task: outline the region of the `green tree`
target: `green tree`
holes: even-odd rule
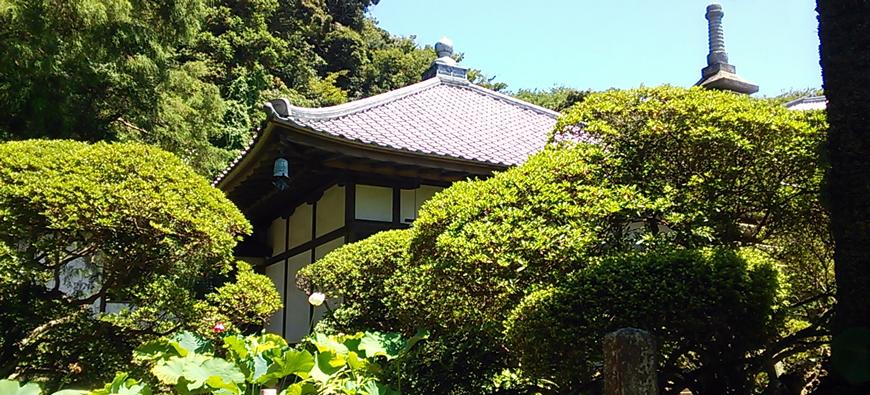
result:
[[[114,123],[135,114],[156,112],[159,85],[167,80],[174,48],[191,40],[197,31],[204,7],[201,0],[157,1],[108,1],[83,0],[64,2],[11,0],[0,6],[0,51],[7,55],[0,59],[0,101],[4,110],[0,117],[0,129],[14,138],[46,137],[51,138],[71,138],[88,141],[111,139],[116,133]]]
[[[547,90],[536,90],[521,89],[513,95],[522,100],[550,109],[554,111],[561,112],[580,102],[592,92],[589,90],[579,90],[562,86],[558,86]]]
[[[117,144],[30,140],[0,144],[0,318],[4,323],[0,345],[0,376],[15,375],[26,379],[41,378],[54,387],[68,382],[90,384],[106,380],[119,367],[129,364],[132,348],[144,340],[183,328],[208,332],[218,322],[241,327],[261,325],[280,305],[277,293],[269,279],[251,272],[246,264],[233,265],[232,252],[237,240],[251,228],[240,212],[222,194],[172,154],[141,144]],[[127,304],[120,312],[103,314],[111,301]],[[222,286],[234,270],[236,281]]]
[[[854,394],[870,392],[870,365],[867,361],[870,354],[870,305],[866,296],[870,293],[870,202],[867,198],[870,188],[870,130],[866,120],[866,110],[870,102],[870,92],[864,87],[870,77],[870,37],[866,21],[870,12],[870,3],[863,1],[845,1],[839,2],[818,0],[820,51],[824,90],[828,100],[827,111],[831,126],[828,136],[827,152],[830,163],[826,189],[826,194],[831,213],[831,227],[836,246],[834,254],[837,289],[837,299],[832,356],[834,376],[825,390],[827,393]]]
[[[65,138],[87,141],[134,141],[156,145],[177,155],[203,175],[215,175],[248,141],[264,115],[260,110],[261,102],[286,96],[297,106],[327,106],[383,92],[419,81],[435,54],[428,48],[418,48],[411,38],[393,37],[364,15],[367,8],[377,1],[290,1],[187,0],[155,2],[77,0],[65,3],[11,0],[0,5],[0,51],[11,55],[0,60],[0,139]]]
[[[573,360],[584,360],[609,326],[582,327],[566,313],[560,327],[586,332],[583,345],[557,350],[533,346],[547,343],[547,330],[505,331],[516,326],[507,318],[522,304],[531,310],[535,292],[548,289],[577,290],[572,284],[601,284],[579,290],[602,296],[609,289],[623,289],[652,309],[594,300],[573,305],[595,307],[602,317],[625,317],[612,322],[654,329],[656,313],[667,314],[667,306],[694,306],[713,313],[708,320],[689,315],[673,317],[709,334],[720,326],[734,333],[753,333],[720,343],[714,338],[695,346],[675,331],[662,361],[672,361],[662,379],[666,390],[679,391],[677,377],[694,377],[689,385],[699,393],[743,392],[772,365],[798,353],[815,352],[824,340],[830,285],[821,281],[829,272],[829,245],[824,237],[828,219],[819,202],[821,145],[825,124],[820,113],[789,112],[774,102],[723,92],[667,87],[593,93],[561,117],[551,145],[522,165],[483,181],[458,182],[427,202],[410,230],[383,235],[376,246],[368,241],[347,245],[299,272],[327,293],[346,297],[350,311],[339,308],[330,320],[338,329],[395,324],[390,330],[411,331],[420,324],[432,329],[432,340],[422,347],[431,358],[415,362],[409,369],[419,392],[481,393],[492,389],[494,377],[520,377],[520,382],[541,388],[544,381],[572,375],[584,383],[558,381],[557,393],[575,390],[592,379],[581,371],[586,364],[567,364],[570,373],[547,370],[547,366],[565,368],[560,356],[571,353]],[[675,265],[697,274],[697,281],[680,285],[666,269]],[[650,284],[672,284],[675,293],[648,293]],[[759,267],[737,252],[752,247],[753,261],[770,262]],[[700,350],[713,350],[698,362],[683,358]],[[533,354],[547,362],[523,372]],[[631,271],[647,281],[633,282],[622,275]],[[734,258],[710,258],[709,249]],[[770,267],[781,267],[783,279],[776,279]],[[370,268],[378,275],[355,281]],[[707,285],[725,281],[733,286],[716,288]],[[634,253],[652,254],[642,260],[632,259]],[[578,280],[607,277],[607,282]]]

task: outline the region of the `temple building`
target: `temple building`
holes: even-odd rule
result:
[[[408,227],[415,219],[422,204],[439,191],[458,180],[487,178],[495,172],[523,163],[527,157],[543,148],[560,114],[468,82],[465,69],[454,61],[452,43],[444,38],[435,45],[437,58],[418,83],[379,95],[331,107],[313,109],[293,106],[287,99],[276,99],[264,105],[269,117],[250,144],[213,183],[238,206],[254,226],[254,232],[237,247],[237,256],[251,263],[275,282],[285,306],[272,320],[269,331],[279,333],[292,342],[301,339],[322,312],[307,304],[308,295],[295,285],[296,271],[344,244],[360,240],[380,231]],[[709,22],[709,53],[698,86],[747,94],[757,92],[758,86],[739,77],[725,50],[721,5],[708,6],[706,16]],[[802,99],[789,104],[796,106],[819,105],[817,99]]]
[[[286,308],[274,317],[269,330],[295,342],[308,333],[311,320],[318,314],[307,302],[308,295],[295,286],[296,271],[345,243],[356,241],[382,230],[408,227],[414,221],[421,204],[456,180],[487,177],[496,171],[520,164],[531,154],[543,148],[555,124],[558,113],[470,83],[463,68],[452,59],[452,42],[444,38],[435,45],[438,57],[425,74],[422,82],[372,97],[331,107],[314,109],[295,107],[285,98],[266,103],[268,119],[247,148],[214,182],[242,211],[253,224],[254,233],[239,245],[236,256],[253,264],[275,282]]]

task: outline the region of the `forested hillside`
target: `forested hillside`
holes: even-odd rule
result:
[[[326,106],[379,93],[418,81],[435,56],[431,49],[417,47],[412,38],[394,36],[377,26],[364,12],[378,0],[99,0],[1,0],[0,11],[0,139],[61,138],[89,141],[110,140],[147,142],[175,153],[201,173],[212,176],[247,142],[263,116],[258,108],[264,100],[281,96],[290,98],[295,105]]]

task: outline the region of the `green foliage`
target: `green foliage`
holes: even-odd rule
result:
[[[261,388],[277,388],[289,394],[345,394],[349,395],[398,394],[382,377],[393,361],[406,357],[414,346],[427,335],[421,334],[406,340],[397,335],[373,332],[328,336],[319,333],[307,338],[301,347],[290,348],[280,336],[267,333],[249,336],[227,335],[222,337],[222,358],[215,352],[211,342],[190,332],[181,332],[172,337],[160,339],[143,344],[135,352],[136,359],[149,363],[151,373],[162,383],[180,394],[204,392],[255,393]]]
[[[507,89],[508,85],[503,82],[495,82],[496,76],[490,77],[484,74],[481,70],[475,69],[468,69],[467,76],[468,80],[472,83],[494,91],[503,91]],[[459,59],[463,58],[460,54]]]
[[[416,83],[435,56],[430,48],[418,48],[411,38],[393,37],[364,14],[373,1],[345,0],[282,2],[271,0],[237,1],[233,0],[113,1],[76,0],[59,6],[56,2],[12,0],[0,5],[0,51],[17,56],[0,58],[0,140],[35,138],[66,138],[88,141],[132,141],[153,144],[173,153],[202,174],[214,175],[249,141],[253,130],[265,117],[259,110],[261,102],[287,96],[296,105],[316,106],[331,105]]]
[[[544,153],[533,156],[525,165],[496,175],[488,180],[457,183],[428,201],[414,224],[411,248],[413,266],[396,274],[395,292],[388,295],[388,303],[404,320],[421,322],[430,327],[482,329],[495,333],[500,331],[500,325],[489,318],[501,315],[507,307],[517,302],[526,288],[534,284],[555,281],[563,274],[584,267],[585,257],[599,253],[605,245],[614,249],[626,248],[621,225],[651,204],[630,187],[611,185],[605,177],[609,159],[595,146],[578,146],[563,150],[547,149]]]
[[[259,325],[280,306],[272,283],[243,264],[237,269],[236,284],[228,284],[206,296],[223,282],[222,277],[232,269],[232,254],[235,242],[251,228],[238,209],[204,179],[171,154],[142,144],[90,144],[67,141],[33,141],[0,143],[0,318],[5,323],[0,341],[0,376],[14,373],[25,379],[40,378],[51,388],[67,383],[95,384],[112,378],[105,376],[128,362],[131,349],[143,340],[183,327],[207,332],[218,321],[242,326]],[[94,314],[104,302],[123,302],[130,307],[113,314]]]
[[[646,196],[658,196],[671,202],[674,212],[659,223],[673,231],[672,235],[680,245],[703,245],[709,243],[758,243],[803,214],[800,210],[807,200],[816,203],[823,169],[818,165],[824,126],[823,113],[789,111],[774,103],[725,92],[691,88],[660,87],[607,92],[590,96],[560,119],[555,135],[556,140],[590,139],[611,153],[618,162],[617,175],[621,183],[634,185]]]
[[[226,322],[231,322],[244,328],[261,328],[267,325],[272,315],[282,307],[281,298],[273,283],[267,276],[255,273],[248,264],[240,262],[235,281],[223,285],[207,296],[208,301],[214,306],[219,313],[227,317]]]
[[[257,394],[261,388],[276,388],[283,394],[308,395],[334,394],[349,395],[399,395],[399,391],[388,382],[393,366],[407,360],[418,343],[427,338],[428,334],[422,332],[406,339],[397,334],[373,332],[360,332],[353,335],[333,335],[313,334],[297,347],[290,347],[281,336],[267,333],[245,336],[234,334],[223,334],[216,342],[191,332],[182,331],[170,336],[149,341],[137,347],[133,354],[136,361],[146,367],[160,393],[193,394],[213,393],[218,394]],[[96,390],[61,390],[53,395],[151,395],[151,386],[129,377],[129,373],[117,373],[111,382]],[[0,380],[0,393],[15,395],[42,395],[42,388],[36,383],[23,384],[13,380]]]
[[[777,95],[770,98],[770,100],[776,103],[784,104],[794,100],[809,96],[824,96],[824,91],[820,88],[805,88],[803,89],[793,89],[784,91]]]
[[[603,362],[600,344],[602,335],[626,327],[640,328],[652,333],[662,354],[660,371],[667,380],[681,380],[684,387],[696,377],[678,374],[677,360],[694,367],[717,365],[720,361],[743,358],[749,351],[762,347],[772,334],[777,285],[777,273],[772,262],[761,259],[752,254],[739,255],[729,250],[677,251],[635,253],[609,256],[572,275],[565,282],[529,293],[506,320],[506,340],[528,374],[552,379],[562,388],[578,388],[590,380]],[[751,380],[744,371],[738,370],[727,377],[732,388],[749,387]]]
[[[4,394],[13,395],[40,395],[42,391],[38,384],[34,383],[30,383],[22,384],[16,381],[12,380],[7,380],[3,379],[5,380],[0,380],[0,393]]]
[[[645,219],[671,231],[664,238],[685,247],[754,245],[777,262],[786,277],[787,294],[783,314],[789,319],[803,322],[801,330],[787,329],[781,335],[786,344],[796,341],[795,334],[816,347],[825,330],[833,295],[833,248],[827,211],[822,203],[820,192],[826,164],[822,149],[827,126],[823,112],[785,110],[779,101],[693,88],[659,87],[594,94],[565,114],[557,126],[554,141],[594,141],[612,153],[618,165],[613,174],[616,182],[635,185],[640,193],[668,203],[668,214]]]
[[[130,113],[112,123],[113,132],[118,140],[123,141],[147,143],[175,153],[186,163],[194,167],[204,174],[215,174],[224,168],[225,164],[233,157],[236,149],[247,143],[249,132],[247,123],[243,126],[229,127],[220,115],[225,114],[232,110],[232,103],[223,99],[218,86],[202,81],[209,75],[205,64],[201,62],[188,62],[166,72],[166,79],[156,86],[157,99],[153,111]]]
[[[432,329],[432,339],[421,348],[421,356],[403,368],[408,387],[419,393],[486,393],[500,390],[569,392],[582,390],[598,377],[592,370],[601,338],[618,324],[645,327],[664,337],[662,382],[666,390],[676,390],[678,379],[697,393],[721,393],[745,388],[764,368],[818,341],[826,321],[819,316],[830,304],[817,290],[797,292],[810,300],[799,300],[789,289],[803,289],[796,273],[806,267],[826,268],[825,253],[812,262],[815,250],[826,252],[826,217],[819,203],[818,188],[821,177],[819,148],[826,125],[818,114],[789,112],[768,101],[720,92],[665,87],[591,94],[562,116],[552,145],[523,164],[483,181],[458,182],[426,202],[412,228],[341,247],[299,273],[329,295],[341,296],[349,301],[327,320],[339,331],[369,326],[410,333],[419,325]],[[797,317],[811,318],[802,325],[784,325]]]
[[[393,230],[378,233],[368,238],[365,242],[355,243],[326,256],[314,266],[307,266],[300,269],[300,275],[316,278],[318,287],[328,292],[330,297],[342,299],[341,307],[332,317],[340,328],[384,330],[396,326],[396,318],[390,315],[390,311],[385,304],[385,281],[403,268],[403,264],[407,261],[407,251],[410,243],[409,232],[401,230]]]
[[[154,109],[157,85],[164,80],[173,48],[191,40],[199,27],[199,20],[205,8],[200,0],[158,1],[103,1],[85,0],[66,2],[62,6],[50,1],[6,1],[0,11],[0,50],[6,54],[17,54],[0,59],[0,98],[4,111],[0,118],[0,129],[21,138],[41,137],[82,139],[91,141],[103,139],[111,135],[110,123],[132,111],[150,111]]]
[[[522,100],[559,112],[566,110],[575,104],[583,101],[592,92],[588,90],[583,91],[562,86],[558,86],[545,90],[536,90],[521,89],[513,95]]]
[[[115,375],[113,380],[105,385],[103,388],[90,391],[78,390],[64,390],[56,392],[53,395],[138,395],[151,395],[152,393],[150,386],[135,379],[129,377],[127,373],[120,372]]]

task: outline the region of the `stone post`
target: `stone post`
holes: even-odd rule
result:
[[[604,360],[604,395],[657,395],[657,376],[656,372],[657,364],[656,360],[657,354],[655,344],[651,334],[643,330],[632,328],[624,328],[606,335],[603,342]]]

